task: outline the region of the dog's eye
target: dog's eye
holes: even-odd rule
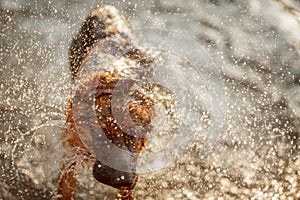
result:
[[[93,16],[89,21],[89,23],[88,23],[90,27],[97,30],[101,30],[105,29],[105,25],[103,21],[96,16]]]

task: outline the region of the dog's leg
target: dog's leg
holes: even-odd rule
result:
[[[76,176],[78,169],[83,162],[95,162],[95,159],[87,150],[78,148],[73,148],[69,154],[69,155],[65,156],[64,161],[64,162],[60,171],[60,177],[58,183],[57,199],[60,200],[69,200],[74,199],[74,196],[77,188],[78,182]]]
[[[134,194],[133,190],[119,190],[119,191],[115,199],[116,200],[134,200]]]

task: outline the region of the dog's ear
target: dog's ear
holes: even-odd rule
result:
[[[118,10],[114,6],[108,5],[101,5],[90,13],[83,23],[79,31],[73,38],[70,46],[69,53],[70,66],[72,78],[73,82],[77,76],[81,65],[83,60],[87,55],[90,50],[95,44],[97,42],[106,38],[120,33],[129,32],[129,26],[126,20]]]

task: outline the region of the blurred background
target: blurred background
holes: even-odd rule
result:
[[[59,170],[65,150],[62,144],[59,127],[65,119],[65,108],[67,98],[71,92],[71,86],[68,62],[68,49],[72,36],[76,33],[84,19],[93,8],[102,3],[114,4],[123,13],[133,28],[155,27],[174,30],[190,37],[202,45],[220,70],[226,93],[226,120],[214,149],[206,155],[199,156],[200,151],[196,140],[188,146],[184,155],[170,166],[160,171],[140,175],[136,190],[136,199],[192,199],[300,199],[300,38],[300,0],[206,0],[200,1],[196,0],[114,1],[55,0],[47,1],[25,0],[0,0],[0,124],[0,199],[54,199]],[[115,190],[96,182],[91,175],[91,170],[84,164],[78,175],[80,182],[76,199],[113,199]]]

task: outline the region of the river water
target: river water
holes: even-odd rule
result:
[[[136,189],[136,199],[192,199],[300,199],[300,55],[300,2],[296,0],[243,0],[191,0],[183,1],[175,0],[159,1],[85,1],[53,0],[49,1],[21,0],[0,0],[0,56],[0,104],[1,111],[0,148],[0,199],[54,199],[59,172],[66,150],[63,145],[60,130],[64,126],[66,101],[72,90],[68,65],[68,50],[72,36],[76,33],[84,19],[93,8],[102,3],[113,4],[119,9],[134,29],[151,28],[175,31],[178,35],[183,35],[201,46],[202,56],[208,56],[212,66],[218,73],[217,85],[212,88],[212,95],[224,90],[224,96],[217,96],[206,105],[214,107],[206,117],[202,117],[198,127],[206,124],[218,127],[207,142],[212,148],[203,154],[201,133],[195,133],[196,137],[186,146],[183,154],[163,169],[141,174]],[[78,173],[79,185],[75,199],[113,199],[115,190],[96,182],[93,178],[89,166],[83,165]],[[186,75],[191,77],[193,87],[201,89],[203,82],[192,81],[198,78],[190,71]],[[183,48],[182,40],[178,40],[178,49]],[[197,69],[205,74],[209,68]],[[212,120],[213,114],[217,120]],[[191,43],[190,50],[194,48]]]

